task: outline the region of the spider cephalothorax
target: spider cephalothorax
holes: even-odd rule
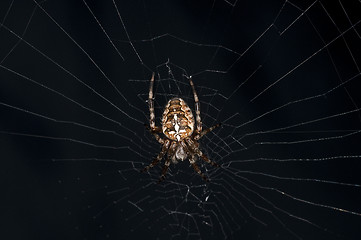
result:
[[[192,111],[185,101],[181,98],[174,98],[170,99],[165,107],[162,118],[162,128],[155,126],[154,101],[153,97],[154,73],[153,74],[150,83],[148,102],[150,114],[150,124],[149,129],[159,143],[162,144],[162,149],[154,161],[142,170],[145,171],[154,166],[167,154],[167,158],[159,181],[163,180],[171,161],[174,163],[188,159],[195,171],[205,180],[208,180],[196,164],[197,156],[206,162],[214,166],[219,166],[218,164],[210,160],[199,148],[198,140],[203,136],[211,131],[221,125],[219,124],[202,131],[202,124],[200,116],[200,104],[198,98],[192,79],[189,77],[190,84],[192,88],[195,103],[196,125],[196,130],[195,127],[195,120]],[[166,136],[162,139],[158,134],[162,133]]]

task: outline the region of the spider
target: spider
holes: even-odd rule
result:
[[[188,159],[194,170],[206,181],[208,181],[207,177],[203,174],[196,163],[198,157],[204,161],[216,167],[220,166],[208,158],[199,148],[198,140],[203,136],[221,125],[221,122],[207,129],[202,130],[202,124],[200,114],[200,104],[191,76],[189,79],[190,85],[192,89],[195,103],[196,125],[196,130],[195,127],[195,121],[191,109],[182,98],[177,97],[170,99],[166,105],[161,119],[162,123],[161,127],[155,126],[155,117],[153,91],[154,81],[154,72],[150,81],[148,101],[150,116],[150,126],[145,124],[146,127],[155,138],[162,146],[161,151],[153,161],[146,167],[141,172],[147,171],[159,163],[167,153],[167,158],[163,167],[158,183],[164,180],[166,174],[171,162],[175,164],[181,161]],[[159,137],[161,132],[165,137]]]

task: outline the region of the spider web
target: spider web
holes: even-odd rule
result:
[[[197,3],[189,1],[57,1],[10,1],[2,1],[0,16],[1,130],[2,155],[6,180],[4,212],[8,227],[3,233],[4,238],[21,239],[320,239],[358,239],[361,221],[360,196],[360,87],[361,1],[202,1]],[[200,100],[203,129],[222,122],[222,126],[200,139],[200,148],[211,160],[221,164],[221,169],[200,161],[196,162],[211,181],[206,182],[185,162],[170,166],[165,181],[157,184],[164,161],[146,173],[139,173],[160,151],[160,146],[143,125],[149,123],[148,95],[151,73],[156,72],[155,93],[156,124],[160,126],[160,118],[166,103],[171,97],[182,97],[194,110],[194,101],[188,79],[192,75]]]

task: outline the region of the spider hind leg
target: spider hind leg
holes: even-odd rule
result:
[[[164,139],[161,138],[158,133],[161,133],[162,131],[160,127],[156,126],[152,129],[151,127],[146,124],[143,125],[146,127],[146,128],[155,138],[160,144],[164,144]]]

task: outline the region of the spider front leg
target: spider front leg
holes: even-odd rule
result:
[[[168,155],[162,170],[161,176],[158,182],[158,183],[162,182],[165,178],[165,176],[170,165],[171,161],[171,159],[174,155],[176,150],[177,144],[176,142],[172,142],[170,146],[168,151]]]
[[[153,162],[142,170],[140,171],[142,172],[147,171],[151,168],[158,164],[167,152],[170,144],[170,141],[168,140],[166,140],[163,145],[162,148],[161,152],[157,155],[157,157],[152,161]]]
[[[208,181],[207,177],[203,174],[196,163],[196,155],[192,148],[188,147],[186,143],[182,141],[180,143],[185,150],[186,148],[188,159],[189,157],[189,161],[195,171],[196,172],[206,181]],[[185,139],[185,141],[189,140],[191,139]]]
[[[196,160],[195,155],[192,155],[192,158],[188,161],[190,162],[192,166],[195,171],[196,172],[202,177],[204,181],[208,182],[209,181],[207,177],[203,174],[199,168],[200,167],[196,164]]]
[[[197,143],[194,141],[190,139],[186,139],[189,149],[197,155],[204,161],[210,164],[215,167],[220,167],[220,165],[212,161],[205,155],[203,153],[199,148]]]

